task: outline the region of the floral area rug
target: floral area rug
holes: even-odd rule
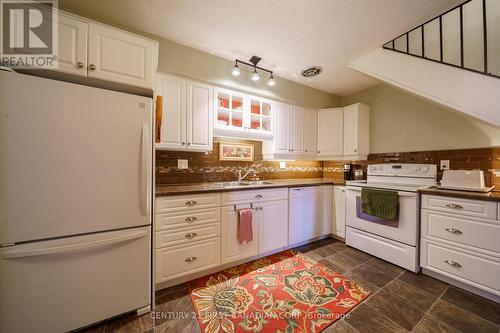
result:
[[[353,308],[370,294],[363,288],[303,254],[288,250],[194,280],[188,286],[193,304],[202,332],[209,333],[229,332],[300,333],[320,332]]]

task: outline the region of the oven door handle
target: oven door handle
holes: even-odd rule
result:
[[[399,191],[397,192],[399,196],[410,197],[416,197],[418,193],[406,192]],[[361,192],[361,187],[348,186],[347,189],[349,190],[358,191],[356,192]],[[390,189],[380,189],[383,190],[389,190],[390,192]]]

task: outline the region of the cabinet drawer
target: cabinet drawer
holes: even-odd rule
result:
[[[155,282],[158,283],[189,274],[217,266],[220,264],[220,238],[216,238],[198,242],[192,244],[168,247],[156,250],[156,277]]]
[[[422,198],[422,208],[447,212],[476,217],[491,219],[497,219],[497,203],[493,202],[473,200],[450,197],[423,195]]]
[[[488,291],[500,296],[500,293],[500,260],[495,258],[477,254],[473,252],[459,249],[438,244],[424,239],[422,242],[421,266],[425,268],[442,274],[460,281]]]
[[[470,218],[465,218],[455,215],[435,212],[426,210],[422,210],[421,216],[422,220],[422,237],[437,240],[435,241],[444,240],[449,241],[464,245],[500,253],[500,223],[493,221]]]
[[[155,233],[155,237],[156,241],[155,246],[157,248],[161,248],[166,246],[170,246],[174,245],[191,243],[202,240],[214,237],[220,236],[220,223],[211,223],[206,225],[183,228],[173,230],[159,231]]]
[[[226,192],[222,193],[222,204],[223,206],[239,204],[243,204],[253,202],[259,202],[275,200],[288,199],[288,188],[277,188],[275,189],[268,189],[248,190],[240,191]]]
[[[157,197],[156,202],[155,213],[164,213],[178,211],[184,211],[188,210],[206,208],[210,208],[220,206],[220,193],[207,193],[209,194],[189,195],[170,196],[162,197]]]
[[[221,217],[221,207],[197,210],[195,209],[188,211],[174,212],[170,213],[156,214],[155,217],[155,230],[157,231],[177,228],[195,226],[206,224],[208,223],[219,222]]]

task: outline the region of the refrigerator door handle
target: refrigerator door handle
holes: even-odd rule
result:
[[[1,254],[2,259],[10,259],[45,255],[58,254],[76,251],[79,250],[90,249],[103,246],[120,243],[146,237],[148,233],[147,229],[142,231],[138,231],[127,234],[105,239],[101,239],[73,244],[48,247],[41,246],[37,248],[21,249],[15,249],[3,251],[2,256]]]
[[[147,212],[147,199],[148,195],[147,191],[148,187],[148,159],[149,127],[148,123],[143,123],[142,127],[141,150],[141,168],[140,191],[140,208],[142,216],[146,216]]]

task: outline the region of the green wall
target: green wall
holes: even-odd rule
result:
[[[496,146],[500,146],[500,128],[430,102],[385,84],[380,84],[345,97],[341,100],[344,106],[359,102],[370,105],[370,153],[397,152],[476,148]]]

